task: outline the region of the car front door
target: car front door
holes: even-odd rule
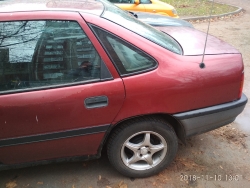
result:
[[[106,132],[122,105],[125,97],[124,86],[122,80],[111,65],[107,56],[79,14],[75,13],[63,13],[57,12],[53,14],[44,12],[1,14],[1,20],[5,21],[0,23],[1,32],[0,51],[0,145],[0,164],[11,164],[84,155],[96,155]]]

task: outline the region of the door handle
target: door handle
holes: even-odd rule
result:
[[[97,96],[95,97],[91,97],[87,98],[84,100],[84,104],[85,108],[89,109],[93,108],[97,108],[104,107],[108,106],[108,97],[106,96]]]

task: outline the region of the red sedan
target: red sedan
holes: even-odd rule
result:
[[[189,27],[175,27],[171,26],[154,28],[139,21],[134,17],[109,3],[104,0],[97,1],[91,0],[86,1],[48,0],[39,1],[23,0],[1,1],[0,9],[0,169],[50,163],[51,162],[72,161],[96,158],[100,157],[103,146],[107,144],[107,153],[111,163],[119,172],[130,177],[146,177],[158,173],[172,162],[176,154],[178,138],[184,143],[186,138],[198,134],[226,125],[234,120],[243,110],[247,102],[247,98],[242,92],[244,76],[244,70],[241,53],[228,44],[212,36],[208,36],[207,46],[203,57],[204,46],[206,34]]]

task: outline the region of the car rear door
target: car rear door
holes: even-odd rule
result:
[[[125,97],[124,86],[122,81],[109,59],[91,31],[78,13],[46,12],[33,12],[7,13],[1,14],[2,39],[0,45],[0,56],[1,60],[0,75],[0,163],[11,164],[50,159],[96,154],[105,134],[121,107]]]

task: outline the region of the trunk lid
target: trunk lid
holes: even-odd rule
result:
[[[206,33],[197,30],[193,28],[187,27],[171,27],[167,26],[169,27],[154,27],[157,29],[169,35],[175,39],[181,46],[183,50],[183,55],[191,56],[196,55],[201,55],[203,54],[206,37]],[[218,54],[231,54],[240,53],[239,51],[234,48],[234,47],[223,41],[211,35],[208,35],[207,43],[206,48],[205,54],[207,55]]]

